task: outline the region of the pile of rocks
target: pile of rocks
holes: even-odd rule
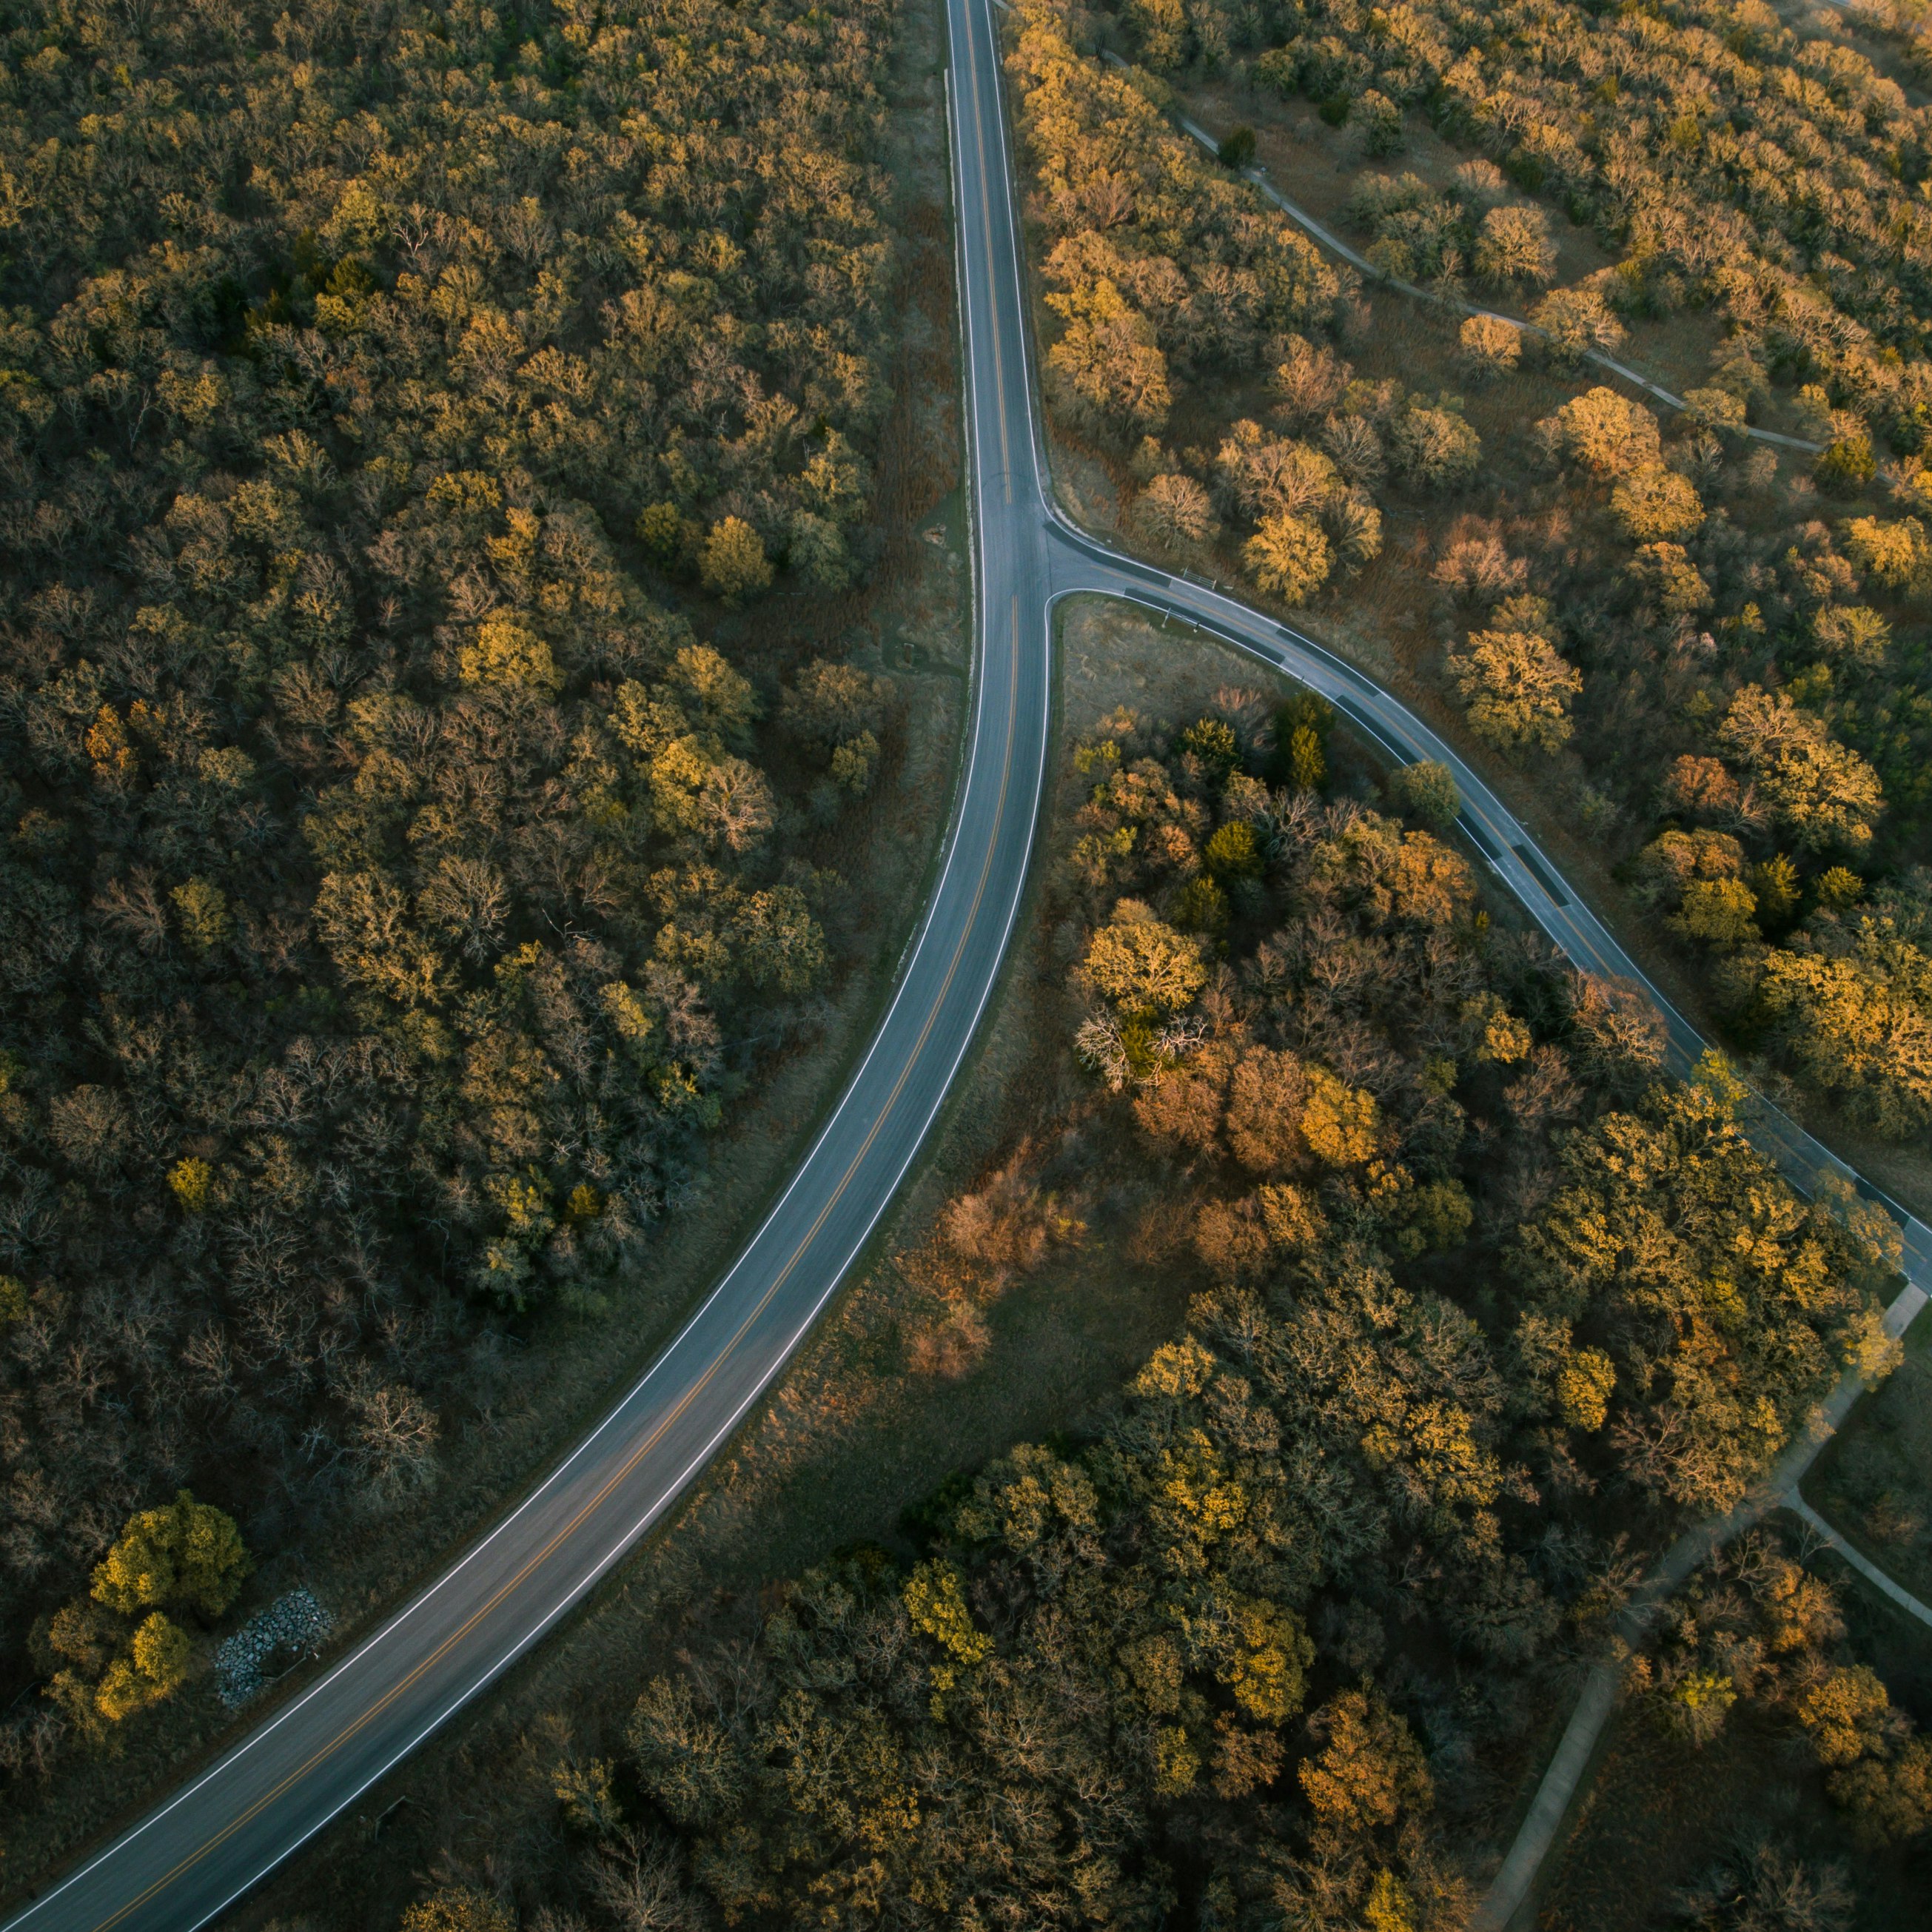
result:
[[[317,1650],[332,1626],[328,1613],[305,1586],[286,1592],[220,1644],[215,1651],[214,1662],[222,1701],[232,1709],[250,1701],[284,1671]]]

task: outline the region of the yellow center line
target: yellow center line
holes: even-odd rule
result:
[[[1012,472],[1005,401],[1006,395],[998,314],[992,296],[991,268],[996,257],[990,217],[991,197],[986,171],[986,141],[980,88],[974,83],[972,89],[976,128],[977,168],[980,178],[988,277],[988,307],[993,324],[992,332],[998,400],[997,411],[1004,473],[1004,499],[1010,506],[1012,501]],[[964,10],[969,46],[972,39],[972,8],[970,3]],[[977,64],[969,52],[968,71]],[[966,291],[962,290],[962,306],[970,298]]]
[[[710,1384],[789,1277],[840,1200],[870,1150],[919,1060],[950,988],[976,920],[999,844],[998,833],[1009,790],[1016,724],[1019,638],[1018,597],[1012,598],[1012,656],[1007,726],[994,826],[969,912],[938,994],[888,1100],[824,1207],[768,1288],[706,1372],[590,1499],[524,1565],[426,1658],[382,1696],[238,1816],[108,1918],[98,1922],[95,1932],[108,1932],[210,1854],[371,1723],[502,1603],[602,1504]]]

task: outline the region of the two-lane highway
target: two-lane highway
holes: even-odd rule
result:
[[[940,878],[886,1017],[864,1060],[785,1193],[732,1269],[646,1375],[526,1499],[430,1587],[192,1783],[10,1921],[10,1932],[187,1932],[211,1919],[339,1813],[566,1616],[664,1512],[754,1403],[826,1303],[892,1198],[936,1114],[992,990],[1020,903],[1040,797],[1050,709],[1050,614],[1057,598],[1084,591],[1126,597],[1191,621],[1318,690],[1394,758],[1437,758],[1456,775],[1470,836],[1558,946],[1592,969],[1640,980],[1637,969],[1475,772],[1388,694],[1308,638],[1211,590],[1118,555],[1072,528],[1052,505],[1036,434],[1026,304],[992,0],[946,0],[951,44],[950,119],[974,539],[976,659],[970,742]],[[1754,1130],[1802,1183],[1838,1164],[1792,1123],[1767,1113]],[[1932,1235],[1906,1220],[1907,1263],[1918,1304],[1932,1277]],[[1674,1058],[1687,1065],[1701,1048],[1693,1029],[1670,1014]]]

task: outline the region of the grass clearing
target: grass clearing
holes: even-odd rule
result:
[[[1899,1932],[1928,1923],[1920,1863],[1900,1853],[1865,1854],[1851,1846],[1808,1748],[1771,1718],[1741,1705],[1720,1736],[1700,1751],[1664,1732],[1640,1708],[1627,1705],[1615,1718],[1599,1757],[1593,1783],[1568,1844],[1552,1866],[1532,1922],[1540,1932],[1638,1932],[1687,1922],[1674,1910],[1679,1896],[1718,1862],[1766,1835],[1810,1867],[1834,1862],[1844,1868],[1857,1894],[1854,1932]]]
[[[1542,1932],[1647,1932],[1647,1928],[1686,1924],[1672,1910],[1678,1895],[1719,1861],[1768,1836],[1809,1867],[1837,1862],[1857,1897],[1851,1932],[1899,1932],[1932,1924],[1932,1847],[1924,1842],[1875,1852],[1859,1848],[1849,1837],[1844,1814],[1831,1803],[1816,1756],[1794,1724],[1748,1702],[1739,1702],[1717,1738],[1700,1750],[1664,1730],[1639,1704],[1627,1702],[1612,1718],[1567,1842],[1551,1860],[1533,1924]],[[1896,1702],[1922,1724],[1932,1712],[1932,1635],[1904,1616],[1826,1550],[1814,1565],[1832,1588],[1846,1624],[1850,1657],[1876,1670]],[[1799,1548],[1802,1529],[1786,1518],[1787,1547]]]
[[[1360,249],[1372,238],[1348,218],[1348,200],[1364,173],[1414,174],[1434,189],[1446,189],[1472,151],[1455,146],[1413,113],[1405,122],[1405,146],[1400,154],[1371,158],[1348,130],[1330,128],[1312,104],[1300,98],[1284,100],[1273,92],[1231,76],[1176,90],[1180,109],[1210,134],[1222,135],[1239,124],[1251,127],[1256,136],[1256,160],[1278,188],[1331,230]],[[1679,393],[1707,380],[1710,356],[1723,332],[1715,316],[1688,310],[1667,316],[1631,320],[1620,358]],[[1594,230],[1574,224],[1552,201],[1512,192],[1513,197],[1534,201],[1550,214],[1557,284],[1568,287],[1616,263]],[[1472,280],[1466,298],[1520,317],[1535,298],[1534,292],[1495,293]],[[1775,406],[1766,426],[1790,429]]]
[[[1299,98],[1286,100],[1269,89],[1231,76],[1175,89],[1178,107],[1211,134],[1249,125],[1256,136],[1256,161],[1275,185],[1329,229],[1360,249],[1372,236],[1348,218],[1349,200],[1364,174],[1414,175],[1434,189],[1445,190],[1473,151],[1454,146],[1413,114],[1405,124],[1406,145],[1399,154],[1371,158],[1347,130],[1328,127],[1312,104]],[[1680,394],[1708,380],[1710,356],[1724,334],[1719,319],[1709,313],[1686,310],[1672,315],[1631,318],[1618,358]],[[1556,252],[1555,284],[1568,287],[1615,265],[1616,260],[1592,229],[1579,226],[1551,201],[1510,190],[1511,199],[1530,201],[1548,213]],[[1464,291],[1466,298],[1520,316],[1534,303],[1537,291],[1496,293],[1471,280]],[[1375,333],[1389,328],[1388,305],[1420,308],[1413,298],[1390,295],[1377,300]],[[1763,426],[1792,431],[1784,398],[1772,400]],[[1432,319],[1436,332],[1452,335],[1461,318],[1439,314]],[[1500,387],[1520,405],[1525,371]],[[1607,372],[1587,368],[1586,380],[1624,386]],[[1558,377],[1566,394],[1574,392],[1576,379]],[[1460,380],[1438,386],[1460,388]]]

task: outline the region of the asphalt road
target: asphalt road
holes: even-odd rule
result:
[[[1019,908],[1040,798],[1050,710],[1050,626],[1054,602],[1078,592],[1121,595],[1213,633],[1321,692],[1394,758],[1436,758],[1454,770],[1466,801],[1464,830],[1552,938],[1581,965],[1634,980],[1638,970],[1474,772],[1390,695],[1312,640],[1212,589],[1120,556],[1076,531],[1054,508],[1039,450],[1022,274],[991,0],[946,0],[952,44],[951,121],[965,364],[976,651],[970,739],[940,875],[889,1010],[866,1057],[788,1188],[738,1261],[638,1384],[499,1525],[359,1646],[157,1810],[8,1922],[9,1932],[190,1932],[224,1910],[360,1796],[566,1616],[660,1516],[746,1414],[821,1311],[892,1199],[938,1111],[994,985]],[[1808,1186],[1820,1167],[1843,1168],[1793,1124],[1766,1110],[1755,1130],[1792,1178]],[[1932,1233],[1907,1222],[1908,1268],[1920,1300],[1932,1278]],[[1701,1048],[1695,1033],[1666,1006],[1677,1063],[1688,1066]]]

